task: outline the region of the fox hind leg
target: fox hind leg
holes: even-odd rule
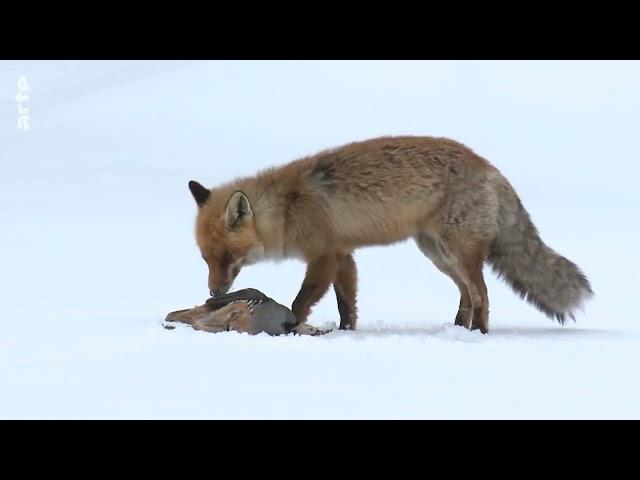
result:
[[[471,330],[479,329],[483,333],[488,333],[488,314],[489,304],[486,285],[483,276],[483,263],[482,259],[471,259],[471,261],[466,263],[464,267],[467,273],[467,277],[469,280],[469,289],[471,297],[473,309]]]
[[[447,261],[448,255],[439,240],[427,234],[421,233],[415,237],[416,243],[424,255],[431,260],[438,269],[452,279],[458,288],[460,293],[460,299],[458,311],[455,318],[455,324],[469,329],[472,318],[472,304],[468,288],[466,283],[451,265],[451,261]]]
[[[447,253],[445,257],[445,261],[451,269],[453,269],[458,276],[466,286],[472,310],[471,313],[471,330],[479,329],[483,334],[488,332],[488,313],[489,305],[487,289],[483,276],[483,266],[488,248],[485,242],[481,241],[470,241],[470,236],[465,239],[466,243],[462,245],[444,241],[444,247]]]

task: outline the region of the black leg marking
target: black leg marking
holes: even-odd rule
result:
[[[489,332],[483,324],[482,315],[482,307],[477,307],[473,309],[473,318],[472,323],[471,330],[475,330],[480,329],[481,333],[485,334]]]
[[[339,330],[349,330],[353,329],[351,318],[350,319],[351,310],[344,298],[339,288],[334,285],[334,290],[336,294],[337,303],[340,316],[340,323]]]

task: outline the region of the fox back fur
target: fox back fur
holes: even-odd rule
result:
[[[593,295],[589,282],[577,266],[544,244],[515,191],[505,177],[487,161],[462,144],[449,139],[426,137],[383,137],[346,145],[261,172],[255,176],[238,179],[209,190],[193,180],[188,184],[197,204],[196,240],[209,269],[209,285],[212,295],[226,292],[243,266],[267,259],[300,258],[307,263],[306,275],[292,308],[299,322],[305,322],[312,308],[333,283],[340,315],[340,329],[354,329],[356,325],[357,274],[352,252],[359,247],[390,244],[412,237],[419,248],[459,289],[460,301],[455,324],[488,332],[488,298],[482,267],[486,261],[522,297],[546,314],[562,323]]]

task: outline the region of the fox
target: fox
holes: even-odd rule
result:
[[[298,324],[306,323],[313,307],[333,285],[342,330],[355,330],[357,322],[357,272],[353,251],[362,247],[389,245],[412,238],[421,252],[458,287],[460,298],[454,324],[485,334],[489,332],[489,299],[483,273],[485,263],[520,296],[547,316],[563,324],[594,295],[588,279],[578,266],[546,245],[511,184],[491,163],[463,144],[448,138],[421,136],[386,136],[351,143],[330,149],[209,188],[193,180],[187,184],[196,204],[195,239],[208,270],[208,286],[212,297],[227,293],[243,267],[262,261],[296,259],[306,262],[305,277],[291,308]]]

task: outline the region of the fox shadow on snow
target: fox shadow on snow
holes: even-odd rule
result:
[[[581,328],[572,325],[544,327],[493,327],[488,334],[483,334],[478,330],[471,331],[459,326],[448,324],[425,326],[383,326],[378,327],[365,325],[354,331],[347,331],[335,329],[319,338],[350,337],[356,339],[362,339],[376,337],[402,336],[411,337],[430,337],[445,340],[475,342],[497,339],[516,339],[533,338],[565,340],[608,338],[619,336],[619,332],[609,330]]]

